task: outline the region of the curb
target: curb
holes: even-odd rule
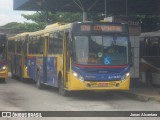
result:
[[[130,98],[138,100],[144,102],[152,101],[156,101],[160,102],[160,97],[155,97],[157,96],[153,97],[155,96],[150,96],[139,94],[134,93],[126,91],[124,91],[123,94]]]

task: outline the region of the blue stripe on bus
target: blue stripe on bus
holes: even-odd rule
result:
[[[73,65],[72,68],[72,70],[76,72],[84,78],[84,80],[93,81],[109,81],[120,80],[124,74],[128,73],[129,71],[129,67],[130,69],[129,65],[124,68],[103,68],[99,69],[95,68],[81,68]]]

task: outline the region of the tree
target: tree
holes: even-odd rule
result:
[[[31,20],[38,24],[43,24],[41,23],[48,25],[46,24],[51,24],[57,22],[68,22],[66,23],[71,22],[80,21],[80,20],[82,17],[83,16],[79,13],[75,13],[61,12],[62,13],[58,12],[54,13],[56,12],[48,12],[48,13],[41,11],[42,12],[37,12],[31,15],[27,15],[23,14],[21,15],[28,20]],[[47,14],[49,15],[46,15]]]
[[[78,22],[82,21],[82,13],[64,12],[48,12],[48,13],[41,11],[42,12],[37,12],[31,15],[27,15],[23,14],[21,15],[28,20],[31,20],[38,24],[45,23],[47,24],[45,25],[49,24],[52,24],[56,22],[68,23],[75,22],[80,21]],[[103,19],[103,15],[102,14],[94,13],[88,13],[88,21],[98,21]],[[46,21],[46,17],[48,18]],[[49,15],[46,15],[47,14]]]
[[[40,29],[43,29],[42,25],[39,25],[35,23],[25,23],[27,22],[23,23],[12,22],[7,24],[3,26],[0,26],[4,28],[9,28],[14,29],[12,30],[16,33],[29,32],[36,31]]]
[[[15,22],[9,23],[3,26],[3,27],[8,28],[10,28],[17,32],[28,32],[37,31],[45,28],[45,26],[49,25],[47,24],[52,24],[57,22],[64,23],[69,23],[73,22],[82,21],[82,13],[63,12],[49,12],[47,13],[43,11],[39,12],[37,12],[31,15],[27,15],[23,14],[22,15],[25,19],[33,21],[33,23],[29,23],[25,22],[26,23],[19,23]],[[100,14],[88,14],[88,19],[89,21],[100,20],[102,17],[102,15]],[[47,20],[46,18],[47,16]]]

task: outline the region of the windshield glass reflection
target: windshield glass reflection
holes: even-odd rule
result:
[[[124,65],[128,63],[128,37],[124,36],[86,36],[75,36],[74,39],[74,62],[76,62],[78,64],[91,65],[89,64],[102,65]]]

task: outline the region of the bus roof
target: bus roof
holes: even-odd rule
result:
[[[44,30],[40,30],[38,31],[32,32],[28,35],[31,36],[39,36],[45,34],[45,31]]]
[[[56,23],[49,25],[43,30],[47,33],[54,31],[64,29],[66,29],[72,26],[70,25],[73,23],[65,23],[67,24],[61,23]]]
[[[37,36],[49,36],[49,33],[51,33],[55,31],[58,31],[68,29],[78,25],[79,23],[79,25],[82,24],[88,24],[92,25],[97,24],[101,24],[116,25],[125,25],[121,23],[105,22],[96,22],[88,21],[86,22],[82,22],[66,23],[56,23],[46,26],[45,29],[33,32],[27,32],[18,34],[14,36],[9,37],[8,40],[12,40],[17,39],[20,37],[26,37],[24,36],[28,35],[32,37]],[[76,30],[78,29],[73,29]]]
[[[8,40],[13,40],[17,39],[21,37],[25,37],[25,36],[30,34],[32,32],[24,32],[26,33],[22,33],[9,37],[8,36]]]

